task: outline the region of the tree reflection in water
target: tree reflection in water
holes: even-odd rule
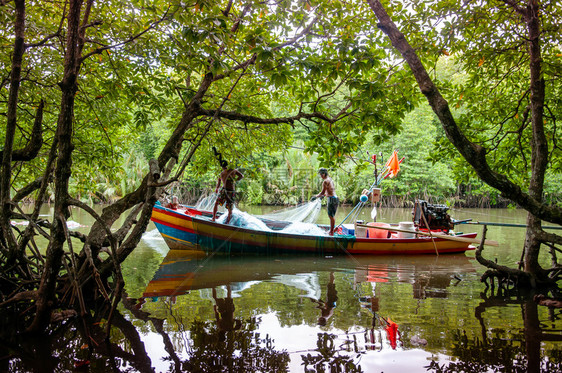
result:
[[[198,263],[189,263],[197,268],[173,272],[180,280],[169,296],[161,295],[157,303],[155,296],[143,306],[144,299],[130,299],[123,295],[121,311],[113,315],[109,337],[107,323],[110,306],[90,303],[83,322],[78,318],[66,320],[49,330],[49,335],[36,340],[18,335],[9,327],[18,324],[4,312],[0,335],[0,371],[21,372],[85,371],[94,372],[276,372],[298,371],[315,372],[358,372],[365,370],[387,371],[384,358],[397,359],[418,355],[424,359],[415,368],[435,372],[562,372],[562,353],[554,342],[562,340],[558,334],[561,312],[556,310],[547,315],[532,300],[532,294],[513,294],[501,292],[481,297],[479,305],[477,292],[467,305],[475,311],[462,312],[463,322],[450,322],[450,329],[435,328],[445,336],[441,342],[431,331],[438,319],[431,317],[428,326],[419,325],[417,310],[409,300],[439,300],[439,305],[451,295],[451,271],[427,270],[417,261],[417,269],[394,284],[384,283],[393,281],[392,268],[385,263],[371,267],[353,267],[353,275],[334,270],[334,264],[320,268],[298,257],[296,261],[267,259],[253,266],[254,271],[248,271],[248,262],[219,261],[207,271],[200,269]],[[315,269],[319,274],[317,303],[309,302],[311,291],[293,288],[285,294],[280,293],[287,285],[272,281],[271,273],[284,274],[283,281],[296,272],[309,273]],[[389,317],[400,322],[401,337],[395,350],[385,331]],[[238,284],[250,281],[262,281],[233,301],[232,293],[241,295]],[[273,329],[266,318],[270,316],[282,321],[283,332]],[[501,315],[514,315],[514,325],[497,318]],[[428,364],[426,359],[436,354],[440,360]],[[318,317],[325,317],[328,326],[318,325]],[[226,289],[225,296],[217,296],[218,287]],[[305,339],[296,341],[302,330],[306,331]],[[403,303],[392,302],[402,296]],[[238,272],[242,278],[232,277]],[[425,304],[417,301],[416,307]]]
[[[109,313],[109,308],[103,306],[97,309],[90,309],[92,315],[86,314],[83,320],[73,319],[53,329],[48,330],[46,335],[35,337],[20,335],[9,337],[2,335],[0,339],[0,349],[3,353],[2,366],[3,371],[14,372],[94,372],[117,371],[153,372],[150,359],[138,331],[133,324],[118,312],[114,311],[112,333],[120,336],[111,340],[106,334],[104,320]]]
[[[541,342],[546,341],[562,341],[562,335],[543,333],[539,319],[538,306],[530,294],[518,295],[514,299],[500,290],[498,294],[488,297],[481,293],[483,300],[475,309],[475,316],[480,321],[481,329],[481,338],[468,339],[465,331],[458,330],[454,332],[454,341],[451,354],[459,360],[441,365],[434,360],[426,367],[428,371],[439,373],[466,372],[486,372],[490,371],[535,373],[544,372],[562,372],[562,350],[556,349],[548,352],[548,356],[541,356]],[[512,332],[502,329],[495,329],[489,335],[484,316],[486,310],[493,307],[504,307],[511,305],[520,305],[525,328],[517,333]],[[555,316],[551,312],[551,317]]]
[[[318,333],[317,347],[316,351],[318,354],[313,355],[309,353],[305,355],[301,355],[304,367],[306,373],[313,372],[319,373],[328,372],[347,372],[351,373],[363,371],[359,365],[355,363],[352,356],[340,354],[340,352],[348,350],[342,347],[337,347],[335,341],[338,337],[334,334],[324,333]],[[362,353],[357,353],[356,358],[360,359]],[[355,344],[355,351],[357,352],[356,342]]]
[[[256,330],[261,318],[251,317],[243,322],[234,317],[235,308],[231,293],[230,285],[227,285],[227,295],[224,299],[217,297],[215,288],[211,289],[215,303],[214,310],[216,321],[214,322],[195,320],[190,329],[192,341],[192,348],[189,354],[190,358],[183,363],[183,369],[192,372],[288,372],[289,353],[280,352],[273,349],[273,340],[268,336],[262,338]]]
[[[105,322],[110,309],[106,306],[90,308],[92,317],[87,314],[82,322],[76,318],[53,330],[48,335],[37,338],[4,333],[0,337],[0,351],[3,357],[0,361],[0,371],[15,372],[108,372],[155,372],[140,333],[142,329],[137,327],[126,317],[118,311],[114,311],[110,338],[106,333]],[[183,360],[179,357],[168,332],[163,328],[165,320],[153,317],[136,307],[134,300],[127,298],[125,293],[122,304],[135,318],[151,324],[162,338],[165,349],[169,356],[161,359],[172,362],[167,371],[176,372],[288,372],[289,356],[287,352],[274,350],[272,337],[261,338],[257,330],[260,319],[253,317],[243,322],[222,311],[221,301],[233,305],[225,309],[233,314],[234,306],[229,293],[225,299],[217,298],[220,318],[215,321],[194,321],[190,328],[191,347],[187,359]],[[232,327],[228,327],[228,320],[233,320]]]
[[[268,336],[262,339],[259,333],[255,332],[260,321],[260,318],[253,317],[244,321],[243,326],[238,330],[223,331],[213,322],[197,320],[193,322],[190,331],[192,337],[193,347],[188,360],[184,362],[183,369],[192,372],[288,372],[289,353],[273,350],[273,340]]]

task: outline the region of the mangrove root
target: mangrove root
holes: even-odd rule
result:
[[[562,308],[562,301],[561,299],[557,299],[546,297],[545,295],[539,294],[534,296],[533,300],[538,304],[544,306],[556,308]]]

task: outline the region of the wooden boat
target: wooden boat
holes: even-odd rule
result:
[[[333,236],[286,233],[282,231],[291,222],[267,220],[262,219],[268,230],[260,230],[240,227],[211,221],[211,212],[201,211],[188,206],[178,205],[175,209],[156,204],[153,209],[152,220],[170,248],[174,250],[204,249],[209,252],[217,253],[256,254],[305,253],[321,255],[353,254],[386,255],[402,255],[460,253],[475,249],[470,243],[475,241],[476,233],[460,234],[452,237],[440,235],[425,236],[415,235],[411,238],[402,238],[392,234],[390,238],[378,238],[360,237],[350,234],[337,234]],[[327,231],[326,226],[318,226]]]

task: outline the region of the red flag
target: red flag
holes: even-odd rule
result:
[[[389,341],[392,348],[392,349],[396,349],[397,345],[398,329],[398,325],[391,320],[390,318],[387,318],[387,325],[385,329],[387,333],[387,337]]]
[[[392,155],[387,162],[386,165],[389,171],[389,175],[391,178],[397,175],[400,170],[399,162],[397,154],[397,151],[395,150]]]

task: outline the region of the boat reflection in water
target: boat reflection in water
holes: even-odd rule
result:
[[[215,336],[211,339],[224,344],[251,330],[271,339],[268,346],[277,348],[276,361],[286,360],[290,370],[302,371],[302,365],[318,369],[320,365],[362,366],[364,371],[369,365],[384,368],[385,360],[368,354],[383,351],[404,352],[433,342],[432,349],[443,347],[437,332],[431,342],[431,335],[423,335],[424,331],[412,327],[412,319],[435,311],[423,312],[418,302],[428,298],[447,298],[449,288],[457,284],[463,276],[476,273],[471,261],[466,255],[428,256],[338,256],[330,257],[308,256],[260,256],[240,257],[210,256],[203,250],[176,250],[168,253],[143,293],[143,310],[156,314],[167,313],[167,317],[176,320],[192,320],[196,324],[203,319],[203,326],[191,330],[191,339],[198,341],[202,340],[198,333]],[[199,344],[199,348],[189,347],[192,351],[215,351],[212,355],[227,353],[222,347]],[[430,352],[421,355],[417,354],[416,363],[422,367]],[[232,352],[234,356],[220,356],[221,365],[237,357],[238,353]],[[418,306],[417,316],[407,313]],[[181,325],[177,329],[188,330],[190,325]],[[360,354],[360,363],[354,353]]]
[[[396,281],[400,283],[409,283],[413,285],[414,298],[439,297],[446,297],[447,289],[453,281],[459,282],[458,273],[475,272],[470,258],[463,255],[448,255],[442,259],[426,255],[402,257],[392,256],[339,256],[329,257],[307,256],[209,256],[206,250],[170,250],[164,259],[143,293],[143,298],[174,297],[187,293],[192,290],[209,289],[225,285],[229,285],[235,294],[261,281],[279,283],[302,290],[305,297],[317,299],[321,291],[318,278],[320,272],[332,272],[353,273],[355,284]]]
[[[464,255],[430,256],[287,256],[265,257],[208,256],[204,250],[182,251],[169,252],[147,286],[140,301],[142,312],[150,314],[156,325],[166,325],[166,340],[175,341],[171,359],[157,359],[168,366],[156,367],[159,371],[341,371],[389,372],[524,371],[530,372],[558,371],[562,365],[559,344],[560,318],[534,303],[531,296],[503,294],[482,294],[473,260]]]

